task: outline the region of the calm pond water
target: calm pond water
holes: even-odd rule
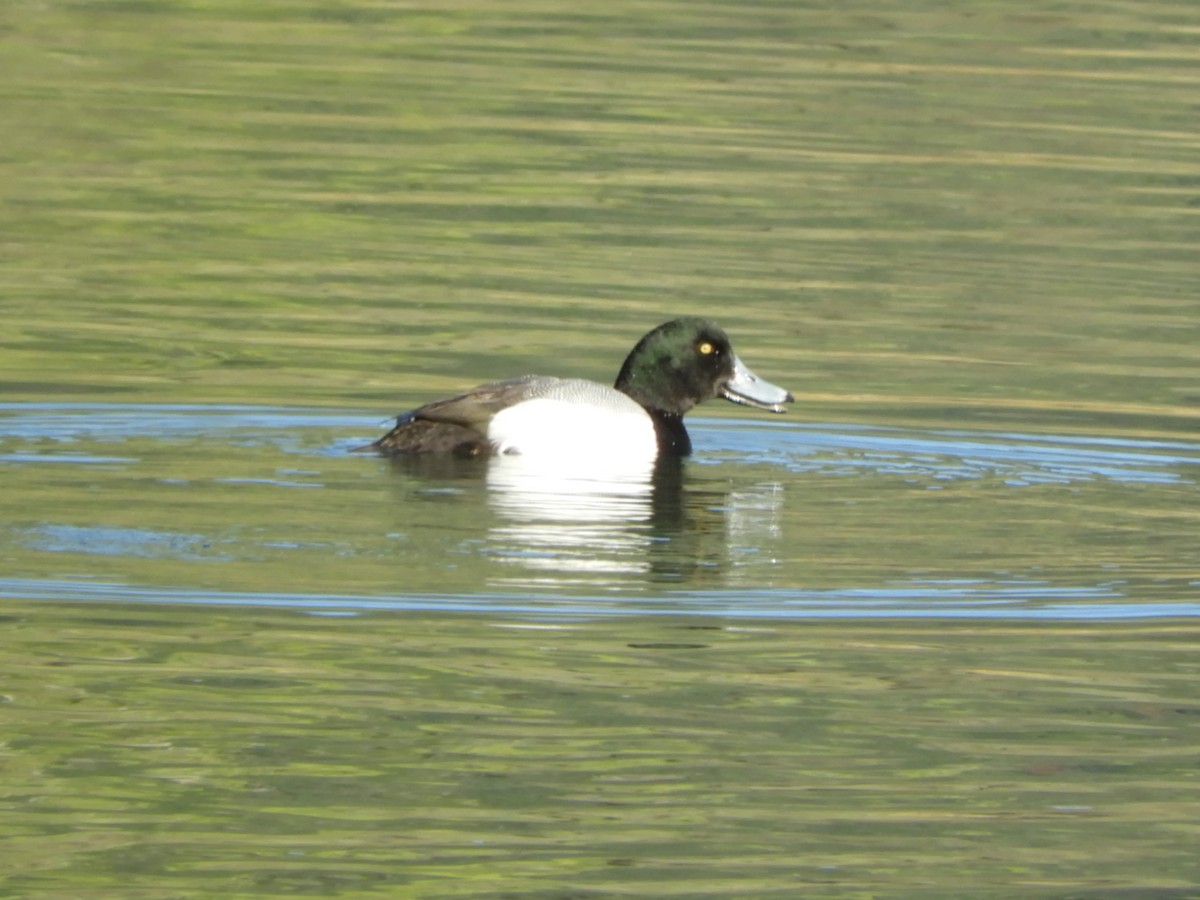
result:
[[[1199,11],[1190,0],[1019,9],[1007,4],[613,3],[591,11],[559,2],[451,5],[16,1],[0,9],[0,387],[0,897],[94,897],[1200,897],[1200,172]],[[751,367],[798,398],[783,418],[708,404],[691,420],[696,456],[641,483],[525,470],[516,462],[392,461],[357,452],[397,411],[484,380],[535,371],[609,381],[640,334],[678,313],[716,317]]]

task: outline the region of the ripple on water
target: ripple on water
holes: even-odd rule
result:
[[[693,426],[697,456],[671,473],[555,473],[554,480],[506,463],[396,467],[369,455],[348,452],[377,430],[379,418],[318,410],[247,407],[7,404],[0,407],[0,470],[8,469],[16,513],[5,527],[16,557],[0,594],[33,599],[278,607],[351,614],[367,610],[429,610],[583,616],[649,613],[752,618],[887,618],[1098,619],[1197,615],[1196,585],[1178,534],[1190,512],[1200,443],[1102,435],[1079,436],[696,418]],[[920,502],[930,489],[942,492],[942,502]]]

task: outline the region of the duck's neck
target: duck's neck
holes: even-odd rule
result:
[[[690,438],[684,425],[682,416],[669,413],[660,410],[646,409],[653,421],[658,443],[659,457],[678,457],[690,455],[692,448]]]
[[[683,422],[683,413],[668,412],[657,407],[652,398],[658,395],[654,392],[644,390],[642,385],[634,375],[632,363],[638,351],[636,347],[625,362],[614,385],[615,389],[629,397],[641,406],[651,418],[656,432],[659,458],[687,456],[691,453],[691,442]]]

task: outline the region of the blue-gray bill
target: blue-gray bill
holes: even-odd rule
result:
[[[733,402],[781,414],[786,411],[782,404],[792,402],[794,398],[788,391],[762,379],[745,366],[740,359],[735,356],[733,362],[734,371],[732,378],[719,388],[719,395],[724,398]]]

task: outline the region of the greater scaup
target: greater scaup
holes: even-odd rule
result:
[[[437,400],[398,416],[394,428],[366,448],[388,455],[437,452],[469,457],[489,454],[622,456],[653,459],[662,456],[682,456],[691,453],[691,443],[682,418],[695,404],[717,397],[779,414],[785,411],[782,404],[793,401],[790,392],[760,379],[738,359],[724,331],[707,319],[687,317],[666,322],[643,336],[627,357],[612,389],[588,380],[531,375],[485,384],[452,398]]]

